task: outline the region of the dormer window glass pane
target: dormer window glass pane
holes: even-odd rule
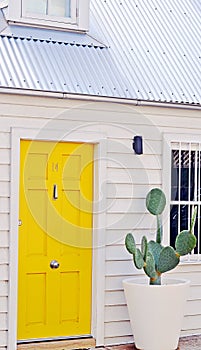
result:
[[[62,17],[71,17],[71,0],[24,0],[25,4],[25,15],[29,15],[31,14],[36,15]]]

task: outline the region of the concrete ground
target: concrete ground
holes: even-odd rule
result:
[[[184,337],[180,339],[179,346],[177,350],[201,350],[201,336],[192,336],[190,337]],[[95,348],[91,348],[90,350],[131,350],[139,350],[132,344],[127,344],[129,345],[110,346]],[[162,348],[161,350],[163,350]]]

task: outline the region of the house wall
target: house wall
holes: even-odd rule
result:
[[[103,208],[106,214],[105,235],[105,286],[105,305],[101,307],[104,314],[104,345],[131,342],[133,339],[122,287],[122,279],[140,273],[134,269],[132,262],[124,247],[124,238],[126,233],[132,230],[137,235],[139,243],[142,235],[150,231],[154,232],[154,223],[150,215],[146,213],[144,200],[147,193],[151,187],[163,185],[163,133],[186,133],[199,134],[201,130],[200,111],[187,109],[144,107],[111,103],[69,100],[41,97],[1,94],[0,99],[0,350],[6,349],[7,342],[8,316],[9,240],[11,235],[9,217],[9,209],[14,198],[10,198],[10,169],[12,149],[11,144],[11,128],[38,128],[42,134],[44,130],[62,130],[64,134],[71,134],[74,130],[82,132],[97,132],[105,135],[107,139],[106,162],[106,184],[104,188],[106,199]],[[181,264],[172,274],[180,277],[189,278],[192,282],[183,325],[182,335],[201,333],[201,264]],[[140,156],[134,155],[131,146],[133,135],[142,135],[144,140],[144,154]]]

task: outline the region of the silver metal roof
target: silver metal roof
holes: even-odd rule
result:
[[[82,34],[12,26],[5,26],[5,19],[0,14],[0,86],[13,88],[60,92],[156,101],[195,104],[201,104],[201,0],[194,0],[91,0],[90,21],[90,29],[88,34]]]

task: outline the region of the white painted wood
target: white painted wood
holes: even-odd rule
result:
[[[0,313],[6,313],[8,309],[8,298],[3,296],[0,296]]]
[[[201,299],[197,299],[199,300],[192,300],[190,301],[188,300],[186,305],[185,312],[187,315],[191,315],[191,316],[200,314],[201,316]]]
[[[1,197],[0,195],[0,212],[3,213],[9,213],[9,208],[10,210],[9,203],[9,198],[7,197]]]
[[[201,315],[201,314],[196,314],[198,315],[190,316],[192,315],[186,316],[185,315],[184,319],[182,327],[183,330],[187,331],[188,329],[193,330],[196,332],[196,330],[200,329]]]
[[[8,231],[1,231],[0,229],[0,246],[1,248],[5,247],[9,247],[9,235]]]
[[[105,304],[106,306],[117,305],[126,305],[126,302],[124,292],[123,290],[117,290],[113,291],[107,292],[105,294]]]
[[[9,149],[1,148],[0,149],[0,164],[10,164],[10,151]]]
[[[8,282],[6,281],[0,281],[0,296],[8,296]]]
[[[6,247],[7,248],[3,247],[4,248],[0,247],[0,265],[7,264],[9,263],[9,249]]]
[[[112,345],[127,344],[133,344],[133,336],[126,336],[128,335],[124,336],[120,337],[122,336],[117,337],[119,336],[111,337],[107,337],[105,338],[105,342],[109,347],[109,345],[114,346]]]
[[[7,346],[7,335],[8,337],[7,331],[3,330],[0,330],[0,341],[1,347],[4,347],[5,345],[5,349],[7,349],[6,344]]]
[[[108,213],[125,213],[129,211],[129,213],[140,213],[143,215],[146,210],[145,199],[146,198],[141,199],[131,198],[111,198],[107,200]]]
[[[0,331],[5,330],[7,330],[7,314],[5,313],[0,313]]]
[[[1,231],[2,230],[9,230],[9,214],[7,213],[0,213]]]
[[[107,228],[109,228],[113,230],[116,229],[125,229],[129,230],[140,229],[145,229],[148,231],[147,232],[155,230],[155,218],[147,213],[143,214],[135,213],[131,213],[128,211],[124,213],[108,213],[107,220]]]
[[[9,181],[10,179],[10,169],[9,165],[5,164],[0,164],[0,181]]]
[[[127,309],[126,305],[114,305],[112,306],[106,306],[105,311],[105,321],[106,323],[111,322],[127,321],[129,320],[128,310]]]
[[[10,136],[9,132],[5,132],[3,131],[2,133],[2,125],[1,123],[0,134],[0,148],[3,149],[1,148],[9,149],[10,147]]]
[[[0,180],[0,196],[2,197],[6,197],[7,199],[10,195],[10,186],[9,182],[3,181]]]
[[[109,247],[114,244],[114,245],[118,246],[119,245],[124,245],[125,239],[126,234],[128,233],[128,229],[121,229],[117,228],[115,229],[107,229],[106,240],[107,246]],[[149,234],[147,229],[142,229],[137,227],[136,229],[132,229],[132,232],[136,239],[136,244],[139,245],[140,245],[143,234],[151,238],[149,239],[154,239],[155,237],[155,230],[153,230]],[[108,256],[110,254],[109,251],[107,252]],[[126,256],[129,256],[129,252],[128,255]]]
[[[0,265],[0,283],[1,281],[5,282],[3,281],[8,281],[9,277],[8,269],[8,265]]]
[[[120,138],[122,139],[112,137],[111,138],[109,134],[108,141],[108,148],[109,152],[120,154],[118,153],[130,155],[131,154],[132,144],[132,137],[130,138]],[[162,155],[162,144],[160,140],[152,140],[150,139],[147,143],[147,141],[144,137],[143,142],[144,154],[147,155]]]
[[[113,184],[113,182],[109,182],[107,187],[108,189],[108,198],[135,198],[137,199],[141,198],[145,198],[151,186],[149,185],[151,184],[141,184],[135,183],[135,187],[133,183],[123,183]]]
[[[105,337],[122,337],[126,335],[129,336],[127,335],[131,336],[132,334],[130,323],[130,322],[128,319],[127,321],[111,322],[106,323],[105,326]]]
[[[159,155],[146,155],[146,154],[142,157],[136,157],[133,153],[132,154],[130,148],[130,153],[125,155],[124,153],[119,154],[115,153],[108,153],[108,167],[112,168],[116,168],[137,169],[150,169],[154,170],[155,169],[160,170],[161,168],[161,156]]]
[[[134,188],[134,184],[139,184],[144,185],[151,184],[155,186],[160,186],[161,184],[161,175],[159,171],[157,170],[152,170],[152,169],[148,171],[147,170],[142,168],[140,169],[119,169],[109,168],[108,171],[108,182],[114,183],[117,184],[133,184],[133,188]]]

